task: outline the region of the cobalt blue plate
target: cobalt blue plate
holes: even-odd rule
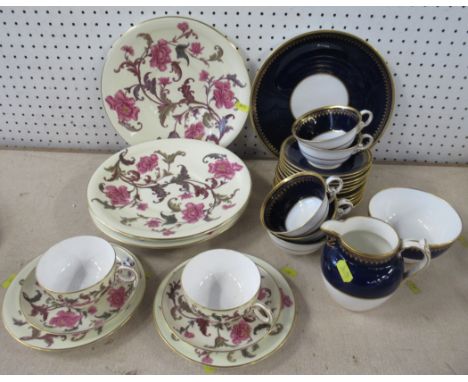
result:
[[[373,112],[374,120],[361,132],[372,135],[375,143],[381,135],[390,118],[394,101],[394,89],[391,74],[380,54],[365,41],[347,33],[335,31],[316,31],[297,36],[281,45],[268,57],[256,75],[251,96],[251,122],[259,136],[273,154],[278,156],[281,145],[285,139],[291,135],[291,128],[295,118],[291,109],[297,106],[290,104],[294,91],[299,84],[315,75],[327,75],[343,85],[347,94],[348,105],[360,110],[367,109]],[[330,89],[312,88],[309,95],[311,98],[315,94],[330,92]]]

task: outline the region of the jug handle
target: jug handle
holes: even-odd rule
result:
[[[414,267],[408,270],[404,270],[403,278],[405,279],[424,269],[430,265],[431,259],[431,253],[428,244],[426,240],[419,240],[404,239],[402,242],[401,251],[408,248],[413,248],[419,250],[423,255],[423,259],[416,261]]]

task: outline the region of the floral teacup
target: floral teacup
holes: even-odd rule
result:
[[[225,249],[216,249],[203,252],[191,259],[184,268],[181,278],[181,283],[185,297],[189,304],[192,311],[205,317],[211,321],[225,322],[237,319],[252,312],[263,322],[271,324],[273,320],[272,311],[263,304],[257,301],[261,283],[261,275],[255,263],[246,256],[238,252]]]
[[[116,278],[122,281],[132,282],[136,277],[135,271],[131,268],[117,264],[116,254],[112,245],[103,239],[92,236],[77,236],[62,241],[56,244],[41,256],[35,271],[37,282],[44,291],[55,300],[64,305],[86,306],[97,302],[114,282]]]

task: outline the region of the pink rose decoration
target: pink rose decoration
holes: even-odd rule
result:
[[[137,209],[141,211],[145,211],[148,207],[148,204],[146,203],[139,203],[137,207]]]
[[[195,336],[194,333],[190,332],[187,330],[184,332],[184,336],[187,338],[193,338]]]
[[[49,321],[52,326],[59,327],[72,328],[76,326],[82,318],[81,314],[77,314],[69,311],[65,311],[63,310],[56,313],[58,314]]]
[[[126,299],[125,293],[125,289],[124,287],[120,287],[116,289],[114,288],[110,288],[109,291],[107,299],[112,308],[120,309],[124,304]]]
[[[213,163],[209,163],[209,173],[213,173],[215,178],[219,178],[232,179],[237,171],[240,171],[243,167],[236,163],[232,163],[225,159],[219,159]]]
[[[171,82],[171,80],[167,77],[162,77],[160,78],[159,79],[159,84],[162,86],[166,86],[170,84]]]
[[[133,47],[126,45],[125,45],[121,47],[121,50],[128,54],[133,56],[134,55],[134,51]]]
[[[170,236],[174,234],[175,232],[169,229],[163,229],[163,236]]]
[[[199,80],[202,81],[206,81],[209,77],[209,73],[207,72],[208,71],[202,70],[199,75]]]
[[[116,111],[118,118],[119,122],[126,122],[130,120],[138,120],[138,115],[140,110],[135,104],[135,99],[126,96],[122,90],[119,90],[113,97],[109,95],[105,100],[108,104],[111,109],[112,110]]]
[[[214,82],[215,88],[214,92],[213,92],[215,100],[216,108],[220,108],[224,107],[228,109],[232,108],[234,105],[234,93],[232,92],[230,83],[226,81],[224,82],[219,80]]]
[[[151,228],[156,228],[160,226],[161,222],[159,219],[155,218],[151,218],[144,224],[147,226]]]
[[[182,31],[182,32],[186,32],[188,30],[189,26],[187,22],[182,22],[177,24],[178,29]]]
[[[198,42],[193,42],[190,47],[189,49],[193,55],[194,54],[196,56],[202,53],[203,49],[204,49],[200,43]]]
[[[158,156],[155,154],[153,154],[149,156],[145,156],[141,157],[139,161],[136,166],[137,166],[138,170],[141,174],[151,171],[158,165]]]
[[[202,122],[199,122],[195,124],[191,124],[185,131],[184,134],[185,138],[197,139],[201,140],[204,136],[205,130],[204,126]]]
[[[236,324],[232,327],[230,334],[232,341],[236,345],[250,338],[251,329],[248,323],[242,319]]]
[[[126,186],[120,186],[118,187],[109,185],[105,187],[104,192],[106,196],[110,199],[112,205],[115,206],[123,206],[127,205],[130,201],[130,194]]]
[[[101,328],[104,324],[105,321],[103,320],[95,320],[94,323],[94,328],[96,329]]]
[[[170,55],[171,53],[171,49],[166,40],[161,39],[151,47],[151,55],[150,66],[158,68],[161,71],[165,71],[167,68],[167,64],[171,63],[171,59]]]
[[[88,313],[93,315],[94,314],[98,311],[97,310],[96,306],[93,305],[88,308]]]
[[[207,364],[212,364],[213,361],[209,355],[210,354],[207,354],[201,359],[202,363]]]
[[[227,210],[231,208],[235,207],[236,204],[225,204],[221,207],[225,210]]]
[[[283,290],[280,287],[281,298],[282,304],[282,308],[285,307],[290,307],[294,304],[293,303],[291,299],[288,295],[284,294]]]
[[[183,217],[183,219],[187,221],[189,223],[194,223],[198,221],[203,218],[204,218],[205,214],[204,211],[204,204],[202,203],[197,204],[193,203],[187,203],[184,210],[182,211]]]
[[[262,301],[266,296],[267,295],[266,288],[262,288],[259,290],[258,297],[257,295],[258,300]]]

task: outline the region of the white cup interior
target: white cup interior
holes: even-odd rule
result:
[[[387,222],[392,225],[402,239],[426,239],[429,244],[442,244],[449,243],[456,239],[461,233],[462,225],[460,217],[450,204],[444,200],[432,194],[414,189],[404,188],[389,188],[378,193],[372,198],[369,205],[369,209],[371,216],[378,218]]]
[[[60,242],[53,246],[45,253],[41,257],[36,268],[36,278],[40,285],[54,292],[61,293],[67,293],[76,292],[94,285],[103,279],[111,270],[115,262],[115,253],[113,247],[106,240],[92,236],[77,236]]]
[[[195,302],[203,307],[214,310],[224,310],[236,308],[250,301],[258,292],[261,280],[260,273],[255,263],[246,256],[238,252],[225,249],[215,249],[201,253],[190,260],[184,268],[181,279],[182,286],[187,296]]]

